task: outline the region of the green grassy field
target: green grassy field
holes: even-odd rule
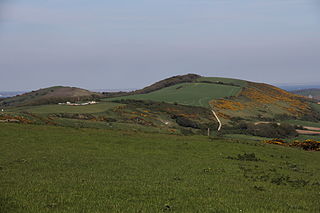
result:
[[[45,114],[56,113],[95,113],[104,112],[117,106],[120,106],[121,104],[110,102],[102,102],[100,103],[91,105],[79,106],[58,105],[58,104],[47,105],[33,106],[20,107],[12,108],[5,111],[12,112],[20,112],[41,113]]]
[[[229,134],[225,135],[226,138],[230,138],[238,140],[245,140],[256,141],[260,141],[269,140],[273,138],[267,138],[263,137],[255,136],[240,134]]]
[[[240,86],[241,87],[245,87],[247,84],[247,82],[243,80],[229,78],[213,77],[202,77],[197,79],[198,82],[204,81],[215,82],[213,83],[218,82],[229,83]]]
[[[134,95],[121,97],[117,98],[107,99],[108,100],[132,99],[139,100],[145,100],[162,101],[170,103],[176,103],[186,105],[209,107],[208,102],[213,99],[217,99],[236,95],[240,92],[241,88],[236,86],[206,83],[183,83],[161,89],[147,94]]]
[[[137,132],[156,133],[166,134],[170,134],[170,132],[165,128],[154,127],[139,125],[134,124],[130,123],[114,122],[115,123],[102,122],[90,121],[86,120],[70,119],[64,118],[60,118],[55,120],[59,126],[77,128],[91,128],[95,129],[116,130],[122,130],[126,131],[128,130]],[[177,134],[179,133],[177,130]]]
[[[60,212],[161,212],[165,211],[182,212],[319,212],[320,171],[319,166],[320,156],[318,152],[308,152],[297,149],[265,144],[248,139],[211,139],[201,136],[187,137],[119,131],[83,129],[34,125],[0,124],[0,212]],[[256,155],[244,155],[245,151]]]

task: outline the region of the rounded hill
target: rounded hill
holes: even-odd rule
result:
[[[70,102],[96,99],[101,97],[101,94],[93,92],[87,90],[74,87],[54,86],[56,87],[51,87],[30,92],[20,95],[2,100],[0,103],[1,106],[22,106],[35,105],[52,104],[62,102],[70,101]]]
[[[148,89],[137,90],[133,92],[120,94],[119,97],[107,98],[106,100],[114,101],[125,100],[146,100],[179,104],[193,106],[199,106],[215,110],[222,120],[229,120],[234,118],[238,118],[252,120],[271,120],[277,117],[283,117],[298,118],[307,116],[312,119],[314,112],[314,108],[308,100],[303,97],[286,91],[271,85],[246,81],[237,79],[213,77],[204,77],[192,74],[182,76],[177,76],[163,80],[145,88],[153,88],[152,90]]]

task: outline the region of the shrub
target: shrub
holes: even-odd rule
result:
[[[294,143],[290,146],[299,147],[300,147],[305,150],[310,151],[320,151],[320,141],[310,140],[306,140],[303,142],[298,141],[292,142]]]
[[[189,135],[194,135],[194,132],[193,134],[192,130],[186,128],[182,128],[180,131],[182,135],[188,136]]]
[[[113,118],[102,118],[104,121],[109,122],[117,122],[117,119]]]
[[[261,159],[258,159],[254,153],[249,153],[251,154],[244,153],[243,155],[239,154],[238,154],[237,158],[239,159],[237,160],[248,161],[258,161]]]
[[[237,157],[232,157],[228,156],[227,159],[237,160],[244,161],[261,161],[261,159],[258,159],[255,154],[256,153],[245,153],[243,154],[238,154]]]
[[[248,124],[247,127],[246,132],[249,134],[256,136],[274,138],[283,138],[294,137],[298,135],[294,127],[288,124],[280,124],[280,125],[276,123],[263,123],[261,124]],[[241,127],[244,128],[245,128],[245,126]]]
[[[300,142],[302,141],[295,141],[292,143],[286,143],[285,141],[278,139],[275,139],[266,141],[264,142],[266,143],[280,145],[284,146],[297,147],[301,148],[307,151],[320,151],[320,141],[311,140],[307,140]]]
[[[303,115],[300,119],[303,120],[307,121],[316,122],[320,121],[320,113],[316,111],[314,111],[311,113]]]
[[[200,125],[197,123],[189,119],[182,116],[177,116],[175,115],[171,117],[173,118],[171,119],[175,119],[178,125],[182,126],[183,127],[192,127],[190,128],[200,129]]]

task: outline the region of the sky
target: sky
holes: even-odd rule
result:
[[[169,0],[22,0],[0,0],[0,90],[4,91],[37,89],[57,85],[74,86],[89,89],[141,88],[164,78],[190,73],[194,73],[206,76],[228,77],[275,84],[316,83],[320,82],[320,1],[314,0]]]

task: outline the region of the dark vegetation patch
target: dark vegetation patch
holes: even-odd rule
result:
[[[301,178],[294,177],[291,175],[286,174],[282,174],[278,172],[278,169],[272,168],[268,170],[263,169],[256,165],[252,166],[246,165],[240,165],[239,167],[243,172],[243,176],[248,180],[254,182],[264,182],[269,183],[280,186],[280,185],[285,186],[289,186],[295,188],[301,188],[309,186],[314,186],[318,184],[318,181],[313,180],[312,182],[310,179],[299,177]],[[298,173],[303,173],[303,171],[297,170],[295,171]],[[280,170],[283,170],[283,167],[279,167]],[[259,188],[255,188],[259,191],[260,191]]]
[[[187,118],[182,116],[172,115],[171,118],[174,119],[177,123],[179,125],[183,127],[188,127],[198,129],[200,129],[200,124]]]
[[[245,153],[243,154],[239,154],[235,157],[228,156],[227,159],[235,160],[244,161],[262,161],[262,160],[256,157],[255,153]]]
[[[286,113],[281,113],[283,114],[276,114],[272,120],[273,121],[275,122],[278,121],[288,120],[297,119],[297,117],[292,115],[290,115]],[[269,119],[268,121],[270,121]]]
[[[187,128],[181,128],[180,131],[181,134],[187,136],[194,135],[195,133],[195,132],[191,130],[193,129]]]
[[[274,140],[269,140],[265,141],[265,143],[278,145],[285,146],[300,148],[307,151],[320,151],[320,141],[313,140],[307,139],[309,140],[299,141],[297,140],[293,142],[290,142],[290,143],[280,139],[272,139]]]
[[[17,201],[9,197],[4,196],[0,196],[0,212],[3,213],[12,213],[17,212],[15,211],[19,208],[19,204],[18,206]]]
[[[50,114],[50,117],[67,118],[72,119],[87,120],[91,120],[97,118],[91,114],[85,114],[81,113],[83,114],[77,113],[53,113],[55,114]]]
[[[204,83],[215,84],[225,85],[229,86],[242,87],[241,85],[229,82],[215,81],[210,81],[203,80],[199,81],[196,82],[200,83]]]
[[[320,114],[319,110],[318,110],[313,107],[310,109],[312,109],[311,113],[307,113],[302,116],[301,117],[300,119],[305,121],[316,122],[320,122]]]
[[[290,138],[298,136],[298,134],[296,131],[295,126],[288,124],[282,123],[284,124],[270,123],[262,123],[258,124],[250,123],[245,121],[241,121],[239,122],[234,122],[229,126],[225,126],[223,130],[222,129],[223,134],[243,134],[256,136],[270,138]]]

